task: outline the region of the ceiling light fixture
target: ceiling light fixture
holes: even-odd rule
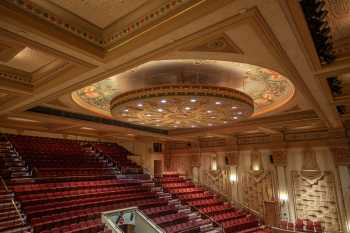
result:
[[[236,116],[234,116],[233,119],[235,119],[235,120],[239,118]]]
[[[28,122],[36,123],[41,121],[39,121],[30,119],[18,117],[7,117],[7,119],[15,121]]]
[[[143,107],[143,104],[142,103],[138,103],[137,106],[139,107]]]
[[[178,85],[165,85],[145,88],[134,91],[127,92],[113,98],[110,103],[110,107],[111,113],[116,119],[127,122],[129,118],[133,119],[132,123],[141,125],[141,122],[151,127],[155,127],[156,123],[161,128],[167,129],[180,128],[190,128],[194,124],[197,128],[201,127],[216,126],[227,124],[222,121],[231,122],[233,116],[238,116],[237,112],[230,109],[234,106],[240,106],[242,114],[238,119],[243,119],[249,117],[254,111],[254,103],[252,98],[246,94],[235,89],[229,89],[222,87],[216,87],[196,85],[188,85],[184,84]],[[228,102],[229,104],[228,109],[218,109],[218,107],[224,107]],[[121,117],[126,109],[128,110],[127,117]],[[141,103],[143,108],[137,108]],[[148,117],[146,114],[151,114],[152,118]],[[215,106],[210,108],[210,104]],[[206,119],[204,123],[202,119]],[[181,122],[180,124],[175,122]],[[143,112],[139,111],[146,110]]]
[[[96,130],[96,129],[89,127],[81,127],[81,129],[86,130]]]

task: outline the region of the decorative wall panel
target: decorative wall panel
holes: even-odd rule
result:
[[[192,173],[192,160],[191,156],[186,155],[182,156],[173,156],[172,154],[171,159],[170,167],[169,171],[176,171],[180,173],[182,173],[188,176],[190,176]]]
[[[264,210],[264,201],[273,201],[275,198],[273,174],[269,171],[270,172],[257,172],[251,171],[246,173],[241,177],[242,193],[242,200],[245,205],[254,210],[262,214]]]
[[[292,177],[294,194],[296,218],[303,219],[309,219],[313,221],[322,221],[326,231],[333,232],[340,230],[340,220],[338,214],[338,209],[334,177],[331,172],[309,171],[304,171],[300,172],[296,171],[292,171]]]

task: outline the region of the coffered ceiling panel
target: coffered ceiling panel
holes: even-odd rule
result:
[[[54,61],[55,59],[56,58],[46,53],[41,52],[41,51],[26,47],[16,55],[8,62],[7,63],[1,62],[0,63],[0,64],[4,65],[20,70],[31,73]]]
[[[140,7],[149,0],[96,0],[92,1],[84,0],[48,0],[54,4],[55,4],[93,24],[101,28],[104,28],[126,15]]]

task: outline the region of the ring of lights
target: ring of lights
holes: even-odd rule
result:
[[[240,91],[234,89],[222,87],[201,85],[164,85],[136,90],[124,93],[112,99],[111,104],[111,112],[114,118],[134,124],[145,125],[166,129],[179,128],[211,127],[231,123],[249,117],[254,111],[254,103],[252,98]]]

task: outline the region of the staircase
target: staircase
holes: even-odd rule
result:
[[[201,216],[201,214],[196,211],[193,211],[190,206],[186,205],[183,205],[179,199],[172,197],[171,193],[166,192],[159,186],[158,186],[153,189],[157,190],[159,197],[168,199],[169,204],[173,205],[177,208],[179,213],[183,213],[187,214],[189,220],[192,221],[198,221],[198,222],[203,220]],[[221,228],[221,227],[216,226],[212,223],[211,222],[200,226],[200,232],[205,233],[219,233],[223,232]]]
[[[8,190],[5,184],[3,179],[1,177],[0,192],[0,233],[18,233],[31,232],[31,227],[26,224],[26,220],[24,215],[20,211],[20,204],[14,200],[14,194]]]
[[[4,136],[0,138],[0,163],[1,173],[0,175],[4,177],[13,179],[20,178],[27,178],[32,176],[32,171],[22,158],[16,151],[15,149],[9,141],[8,141]]]

